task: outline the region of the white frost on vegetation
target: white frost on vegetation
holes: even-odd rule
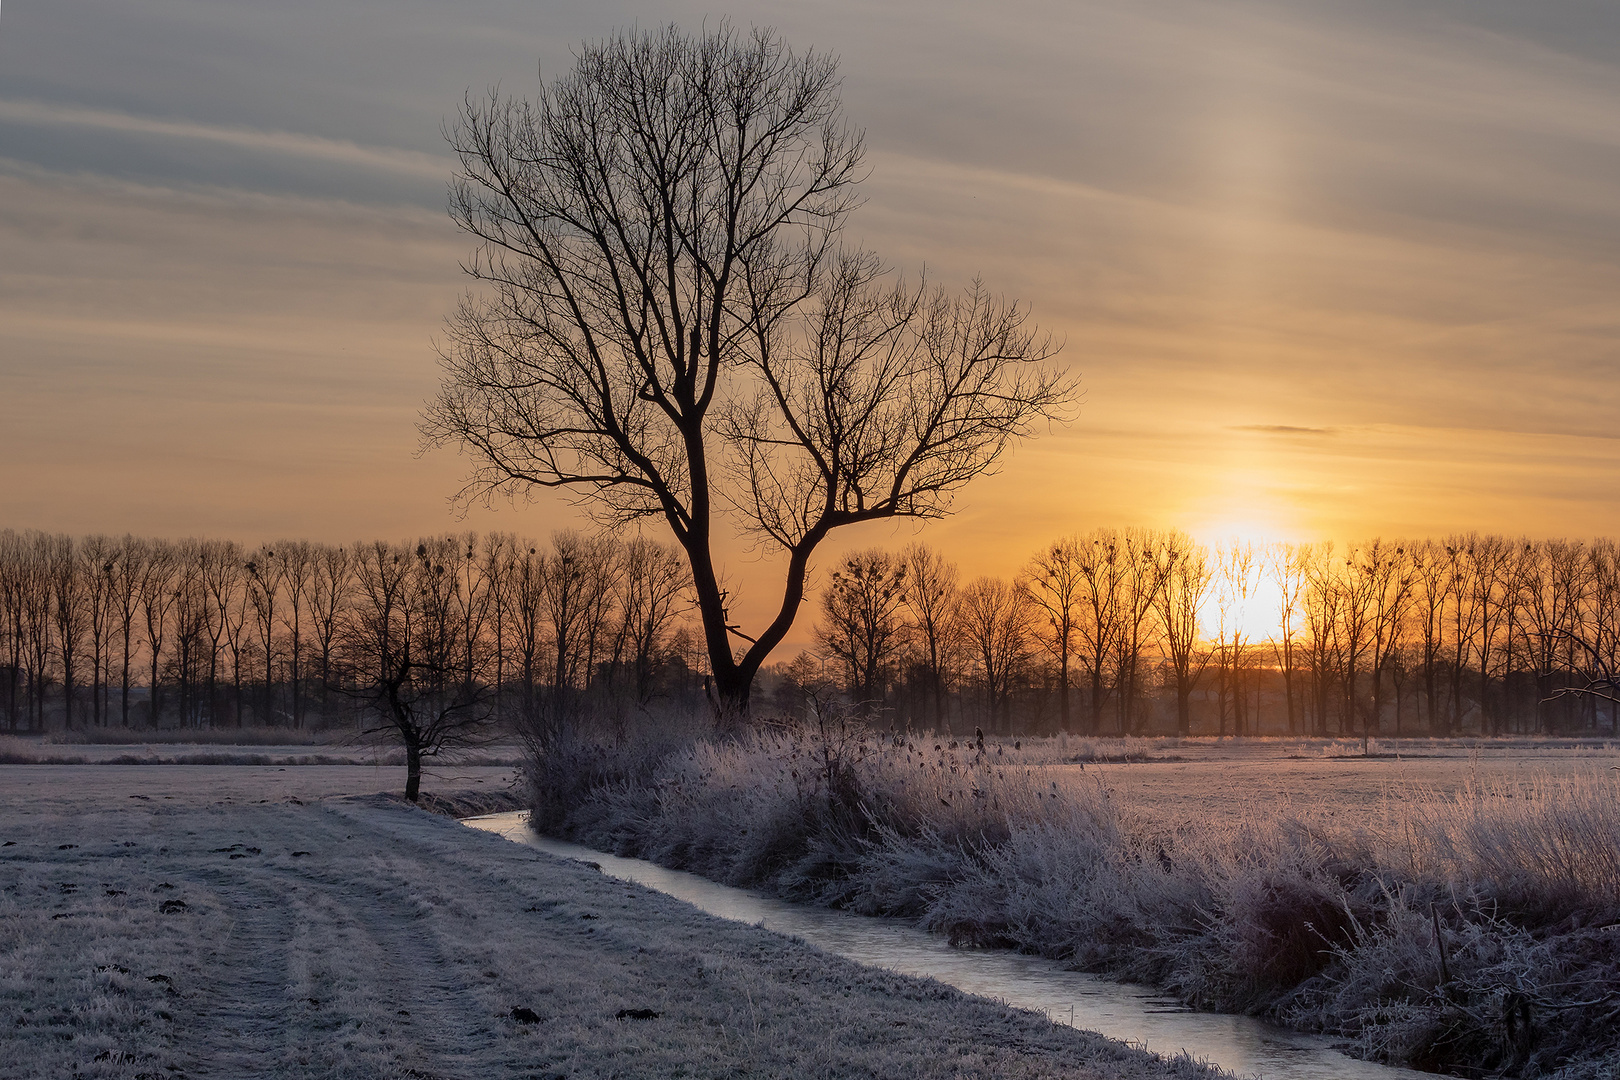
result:
[[[1335,761],[1328,747],[1282,742],[1028,740],[972,742],[871,732],[784,730],[726,743],[697,743],[657,759],[586,746],[539,765],[535,817],[539,827],[581,842],[804,900],[911,918],[957,942],[1015,947],[1164,987],[1198,1007],[1263,1014],[1291,1026],[1343,1036],[1374,1060],[1511,1075],[1600,1076],[1620,1064],[1620,1034],[1612,1020],[1620,989],[1620,778],[1611,746],[1512,746],[1488,764],[1478,750],[1426,741],[1399,744],[1435,759]],[[1266,750],[1257,770],[1238,747]],[[1102,758],[1150,762],[1098,766]]]

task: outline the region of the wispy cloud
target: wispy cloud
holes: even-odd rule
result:
[[[447,173],[447,160],[425,153],[306,134],[149,117],[108,110],[59,105],[27,100],[0,99],[0,120],[48,127],[65,126],[97,129],[131,135],[144,135],[200,141],[263,153],[290,154],[304,158],[380,169],[409,175],[442,179]]]
[[[1337,433],[1337,429],[1329,427],[1312,427],[1274,424],[1233,425],[1229,430],[1265,434],[1295,436],[1331,436]]]

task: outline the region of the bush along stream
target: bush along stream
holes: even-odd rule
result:
[[[1592,1080],[1620,1075],[1620,782],[1605,773],[1492,789],[1278,813],[1260,810],[1172,822],[1109,792],[1094,770],[1058,766],[1031,747],[871,733],[855,724],[774,729],[730,741],[624,747],[585,743],[552,747],[531,761],[533,825],[544,833],[805,903],[908,918],[963,945],[1007,947],[1054,958],[1082,969],[1161,987],[1198,1009],[1248,1013],[1285,1026],[1335,1037],[1365,1059],[1455,1075]]]

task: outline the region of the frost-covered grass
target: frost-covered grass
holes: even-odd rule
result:
[[[405,765],[403,749],[377,740],[304,744],[281,741],[248,738],[240,744],[219,736],[231,734],[222,732],[191,732],[197,739],[123,740],[87,742],[53,739],[0,735],[0,764],[219,765]],[[515,746],[491,745],[448,752],[442,759],[459,765],[482,767],[521,764],[522,752]]]
[[[355,737],[352,729],[296,730],[284,727],[194,728],[159,729],[106,726],[54,731],[43,737],[44,742],[59,745],[118,745],[180,743],[196,745],[262,746],[309,745],[343,746],[353,742]]]
[[[1289,1025],[1345,1036],[1367,1057],[1466,1074],[1614,1076],[1620,1060],[1620,781],[1606,763],[1548,772],[1503,771],[1441,787],[1387,783],[1376,797],[1314,801],[1308,788],[1285,800],[1218,800],[1207,813],[1168,815],[1131,772],[1157,766],[1060,767],[1086,755],[1055,740],[974,744],[863,733],[852,727],[831,732],[775,731],[728,743],[697,743],[659,755],[582,746],[536,766],[535,818],[541,828],[582,842],[811,902],[908,917],[959,942],[1010,946],[1166,987],[1198,1007],[1262,1014]]]
[[[700,915],[686,904],[380,796],[310,801],[271,783],[319,786],[318,768],[271,774],[245,767],[173,769],[17,766],[0,769],[0,1078],[261,1077],[271,1078],[529,1077],[978,1077],[1188,1080],[1216,1075],[1188,1061],[1166,1061],[931,982],[860,967],[767,931]]]

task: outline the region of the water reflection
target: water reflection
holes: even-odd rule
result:
[[[898,920],[873,918],[784,902],[635,859],[626,859],[538,835],[528,828],[524,811],[466,819],[465,824],[495,833],[561,857],[597,863],[605,873],[675,896],[711,914],[796,936],[824,950],[863,963],[911,975],[932,977],[968,992],[1043,1012],[1055,1020],[1172,1056],[1184,1050],[1242,1076],[1258,1076],[1266,1080],[1393,1080],[1427,1075],[1359,1061],[1337,1052],[1323,1039],[1274,1027],[1247,1017],[1195,1012],[1150,991],[1067,970],[1047,959],[1000,950],[963,950]]]

